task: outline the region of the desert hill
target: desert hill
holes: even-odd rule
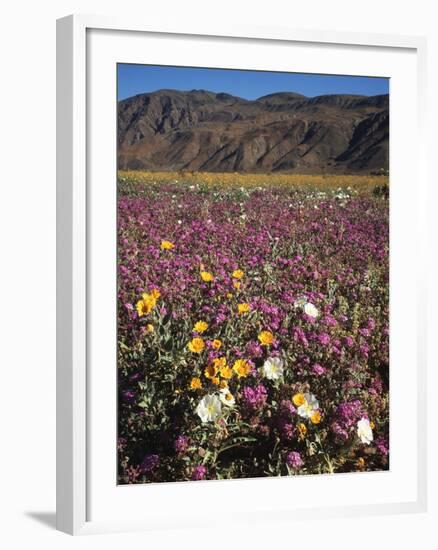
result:
[[[278,171],[303,172],[368,172],[388,169],[389,139],[389,96],[328,95],[309,97],[290,92],[273,93],[251,101],[228,94],[199,90],[188,91],[160,90],[152,93],[145,93],[120,101],[118,105],[118,163],[120,169],[165,170],[264,172]]]

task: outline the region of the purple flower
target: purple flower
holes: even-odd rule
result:
[[[326,315],[323,319],[323,323],[327,326],[333,327],[337,325],[337,322],[335,318],[331,315]]]
[[[217,324],[222,324],[226,319],[226,315],[222,314],[224,313],[220,313],[216,316],[215,320]]]
[[[331,429],[333,433],[341,439],[343,440],[347,440],[349,436],[348,432],[337,422],[333,422],[331,425]]]
[[[181,435],[176,438],[174,445],[175,451],[178,453],[184,453],[187,449],[189,445],[189,438],[186,436]]]
[[[154,454],[149,454],[144,457],[144,458],[141,464],[141,470],[144,472],[150,472],[154,470],[159,464],[160,460],[158,455]]]
[[[295,434],[295,425],[289,422],[285,421],[281,421],[280,424],[280,430],[281,434],[284,439],[289,440],[293,439]]]
[[[352,348],[350,347],[352,347],[354,343],[353,339],[349,336],[348,336],[343,339],[344,346]]]
[[[322,333],[318,336],[318,340],[320,344],[324,345],[328,345],[330,342],[330,336],[326,333]]]
[[[246,406],[250,409],[257,409],[263,407],[266,401],[267,395],[267,391],[265,387],[261,384],[260,384],[254,388],[248,387],[243,388],[242,393],[242,398]]]
[[[301,456],[299,452],[295,451],[292,451],[287,454],[286,458],[286,462],[288,466],[294,469],[298,469],[302,467],[304,463]]]
[[[291,401],[287,400],[282,400],[280,404],[280,412],[288,417],[290,417],[296,413],[296,409]]]
[[[364,341],[360,343],[359,349],[361,353],[361,354],[367,357],[369,352],[369,348],[368,344]]]
[[[247,345],[246,348],[246,352],[249,357],[254,358],[258,358],[262,356],[263,355],[263,351],[261,347],[258,343],[254,341],[250,341]]]
[[[193,469],[191,479],[195,481],[197,481],[205,479],[205,478],[207,471],[206,467],[203,465],[198,465]]]
[[[306,348],[308,347],[309,343],[304,331],[299,327],[295,327],[293,330],[293,337],[296,342],[300,343]]]
[[[324,367],[317,363],[315,363],[312,368],[312,371],[314,374],[319,376],[324,374],[326,371],[326,369]]]
[[[367,417],[360,400],[353,400],[353,401],[341,403],[337,408],[335,415],[336,419],[331,426],[332,432],[336,435],[345,440],[348,439],[350,430],[355,423],[363,417]]]
[[[129,390],[127,390],[122,393],[122,397],[124,401],[128,403],[132,403],[135,399],[136,395],[135,391]]]
[[[387,456],[389,453],[389,447],[388,440],[381,436],[377,438],[375,443],[377,448],[378,452],[384,456]]]

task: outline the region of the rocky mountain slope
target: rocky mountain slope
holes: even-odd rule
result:
[[[284,92],[267,95],[251,101],[227,94],[198,90],[187,92],[172,90],[160,90],[155,92],[142,94],[120,101],[118,107],[118,163],[120,169],[261,172],[281,171],[308,172],[368,172],[388,169],[389,144],[389,95],[376,96],[328,95],[309,98],[295,93]]]

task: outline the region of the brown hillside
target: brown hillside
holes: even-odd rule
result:
[[[172,90],[161,90],[156,92],[138,95],[118,103],[118,160],[120,169],[164,170],[264,172],[276,171],[305,172],[366,172],[388,169],[389,113],[389,95],[375,96],[329,95],[310,98],[289,92],[276,93],[251,101],[227,94],[198,90],[183,92]]]

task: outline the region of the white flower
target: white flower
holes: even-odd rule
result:
[[[234,397],[228,389],[229,388],[225,388],[220,391],[220,396],[219,396],[221,403],[229,407],[233,407],[235,403],[235,399]]]
[[[196,411],[198,415],[201,419],[203,423],[208,422],[214,421],[220,416],[222,409],[221,402],[219,398],[215,395],[206,395],[200,402],[197,407]]]
[[[313,394],[309,393],[304,393],[305,400],[303,404],[298,407],[297,412],[299,416],[306,418],[311,418],[314,412],[319,409],[319,404],[316,398]]]
[[[357,423],[357,434],[363,444],[369,445],[373,440],[373,432],[369,420],[365,418],[361,418]]]
[[[306,296],[302,296],[294,302],[294,307],[297,308],[303,308],[307,302],[307,298]]]
[[[278,357],[273,357],[267,359],[264,363],[262,368],[262,372],[265,377],[270,380],[276,380],[280,379],[283,375],[283,369],[284,363],[282,359]]]
[[[310,317],[315,318],[317,317],[319,313],[317,309],[312,303],[309,302],[304,305],[304,313]]]

